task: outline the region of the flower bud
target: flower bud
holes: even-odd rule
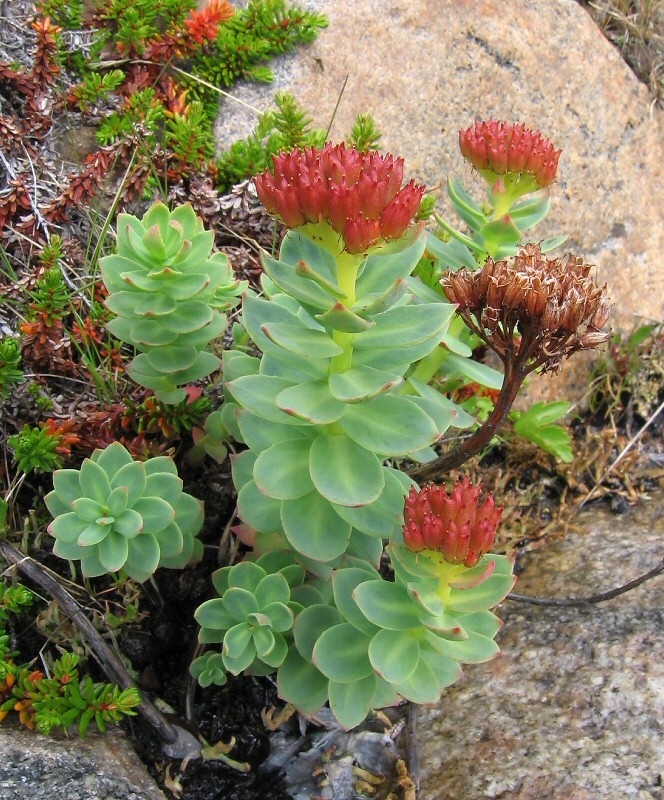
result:
[[[473,568],[493,544],[503,508],[496,508],[491,493],[481,505],[479,499],[481,487],[472,485],[467,477],[456,483],[449,495],[443,487],[427,485],[418,491],[412,486],[405,502],[403,534],[406,547],[412,551],[433,550],[441,553],[447,562]]]
[[[524,125],[515,125],[490,119],[488,122],[479,122],[465,130],[459,131],[459,142],[461,153],[477,170],[487,170],[495,176],[509,173],[530,175],[540,188],[544,188],[555,180],[561,150],[556,151],[548,140],[544,139],[539,131],[528,130]]]

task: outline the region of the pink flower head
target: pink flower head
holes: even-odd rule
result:
[[[466,478],[456,483],[449,496],[444,486],[427,485],[418,490],[412,487],[405,501],[405,523],[403,527],[404,543],[410,551],[418,552],[426,549],[441,552],[447,562],[468,567],[474,567],[483,555],[492,547],[503,509],[495,506],[493,497],[490,493],[482,505],[478,504],[482,485],[475,486]]]
[[[533,131],[520,124],[515,125],[491,119],[487,122],[479,122],[465,130],[459,130],[459,141],[461,153],[479,171],[487,170],[496,175],[503,175],[507,173],[524,173],[530,175],[541,189],[549,185],[555,180],[561,150],[556,151],[551,143],[538,131]]]
[[[326,222],[343,237],[346,250],[351,253],[361,253],[381,240],[397,239],[404,233],[418,209],[424,190],[412,181],[402,188],[403,176],[403,159],[371,152],[359,152],[355,148],[327,143],[322,149],[307,148],[273,156],[274,172],[267,170],[254,179],[258,195],[269,214],[278,215],[288,227],[295,228],[311,223]]]

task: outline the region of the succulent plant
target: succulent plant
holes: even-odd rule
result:
[[[312,713],[327,701],[340,723],[349,729],[362,721],[371,708],[394,703],[400,696],[417,703],[436,702],[442,690],[462,676],[461,664],[487,661],[500,651],[493,640],[502,623],[489,609],[502,600],[514,585],[511,558],[483,553],[493,542],[500,515],[491,498],[478,505],[479,489],[463,480],[448,497],[443,488],[433,495],[434,486],[409,496],[404,531],[405,546],[394,537],[388,550],[395,575],[394,582],[386,581],[369,564],[357,564],[332,572],[333,605],[327,602],[309,605],[297,615],[293,628],[294,641],[277,675],[280,695],[303,711]],[[459,556],[458,549],[469,551],[477,543],[468,567]],[[420,545],[423,538],[427,540],[426,550]],[[475,558],[479,548],[483,556]]]
[[[158,567],[183,568],[189,561],[202,557],[202,545],[196,537],[203,523],[202,503],[183,491],[183,485],[173,460],[164,456],[153,458],[144,463],[135,461],[123,446],[117,442],[102,450],[95,450],[91,458],[85,460],[79,470],[71,469],[58,470],[53,475],[54,490],[45,497],[45,502],[54,519],[47,530],[56,539],[53,554],[69,560],[80,560],[83,574],[90,577],[122,571],[139,582],[146,581]]]
[[[63,437],[51,433],[48,428],[31,427],[26,424],[20,432],[8,438],[8,446],[13,452],[19,470],[27,474],[33,471],[50,472],[62,466],[58,450]]]
[[[18,368],[21,358],[20,346],[17,340],[10,337],[7,337],[0,341],[0,398],[5,398],[9,396],[10,387],[14,384],[20,382],[24,377],[23,371]]]
[[[207,672],[211,683],[225,683],[225,670],[235,674],[251,668],[255,672],[271,672],[282,663],[288,650],[288,645],[284,636],[292,627],[294,617],[291,586],[299,585],[304,577],[304,570],[287,554],[273,552],[254,562],[245,561],[232,567],[224,567],[213,574],[213,581],[216,591],[222,596],[206,601],[197,610],[195,616],[201,627],[199,641],[204,644],[223,643],[222,654],[208,653],[192,663],[192,674]],[[264,566],[276,571],[267,572]]]
[[[210,342],[223,334],[227,321],[221,312],[233,306],[246,285],[235,281],[226,256],[219,253],[211,254],[215,234],[206,230],[190,205],[180,206],[171,213],[164,204],[156,203],[141,220],[129,214],[119,214],[117,252],[100,260],[102,276],[109,294],[105,304],[118,317],[107,324],[108,330],[115,336],[142,351],[127,368],[128,374],[140,384],[154,390],[161,401],[179,404],[186,396],[183,385],[203,378],[219,367],[219,358],[205,349]]]

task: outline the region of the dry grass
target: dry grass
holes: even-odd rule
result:
[[[647,84],[660,105],[664,107],[664,0],[581,0],[581,4],[586,7],[606,36],[619,47],[625,59],[642,81]]]

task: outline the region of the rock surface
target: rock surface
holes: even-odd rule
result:
[[[634,590],[605,603],[577,608],[539,607],[506,601],[497,612],[506,621],[498,639],[503,656],[487,664],[466,667],[466,679],[446,692],[438,705],[420,710],[418,722],[422,784],[420,800],[479,800],[490,797],[505,800],[647,800],[664,798],[664,647],[662,636],[664,575],[659,576]],[[515,591],[534,596],[583,597],[620,585],[657,565],[663,554],[664,517],[661,496],[621,517],[601,509],[583,510],[564,540],[527,555]]]
[[[234,97],[260,110],[267,109],[276,90],[289,90],[313,115],[315,124],[327,129],[346,78],[347,83],[330,131],[330,139],[339,140],[349,131],[357,113],[372,112],[383,135],[381,148],[406,157],[406,174],[425,182],[440,197],[437,208],[456,223],[443,192],[447,176],[454,176],[482,191],[480,178],[473,177],[457,151],[458,130],[478,119],[491,117],[523,122],[540,130],[563,150],[557,183],[552,187],[552,210],[547,221],[535,229],[537,237],[569,233],[568,248],[598,266],[600,281],[607,282],[615,304],[614,321],[629,330],[638,316],[664,319],[664,260],[660,257],[664,247],[664,144],[661,133],[661,115],[651,96],[576,0],[524,0],[515,4],[488,0],[410,0],[406,3],[393,0],[307,0],[301,5],[326,13],[330,24],[313,44],[276,60],[273,85],[245,84],[232,89]],[[227,144],[252,130],[256,115],[237,102],[224,101],[217,132],[220,143]],[[579,379],[568,391],[578,399],[587,387],[587,381]],[[539,394],[551,394],[552,382],[543,378]]]
[[[85,739],[44,736],[16,726],[7,718],[0,728],[0,800],[165,800],[165,796],[148,775],[127,739],[117,730],[100,736],[90,731]]]

